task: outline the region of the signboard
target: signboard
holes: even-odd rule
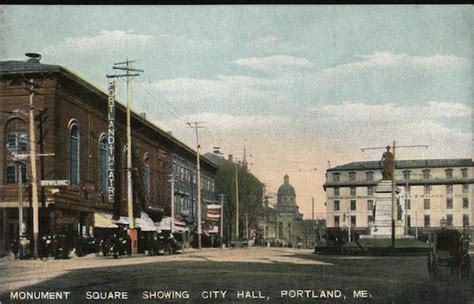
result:
[[[69,180],[41,180],[40,182],[40,186],[46,186],[44,187],[51,186],[55,187],[58,186],[69,186]]]
[[[114,202],[115,192],[115,82],[113,79],[109,84],[108,95],[108,121],[107,144],[107,152],[108,158],[107,165],[108,170],[107,187],[107,193],[108,201],[112,203]]]

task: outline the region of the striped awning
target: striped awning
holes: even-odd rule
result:
[[[95,212],[94,215],[94,226],[98,228],[118,228],[118,226],[113,222],[112,218],[112,214],[106,213]]]

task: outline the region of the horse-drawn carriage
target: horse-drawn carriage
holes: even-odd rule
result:
[[[429,253],[428,260],[428,269],[430,277],[435,277],[438,275],[440,266],[449,267],[451,270],[451,274],[458,278],[463,277],[468,277],[471,272],[471,259],[468,252],[469,246],[469,240],[456,230],[444,228],[438,231],[437,231],[432,234],[432,247]]]

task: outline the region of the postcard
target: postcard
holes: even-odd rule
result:
[[[465,303],[472,303],[474,154],[472,149],[473,9],[468,5],[81,5],[4,5],[0,7],[0,139],[0,303]]]

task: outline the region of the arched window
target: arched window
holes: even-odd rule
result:
[[[99,172],[98,176],[98,180],[99,190],[103,192],[107,191],[107,163],[108,159],[107,150],[107,138],[106,134],[102,134],[99,141],[99,145],[98,166]]]
[[[26,122],[22,119],[18,117],[14,117],[8,121],[5,127],[5,138],[4,155],[17,154],[23,154],[28,153],[28,128]],[[6,162],[5,169],[5,183],[17,183],[19,176],[18,168],[18,164],[11,162]],[[27,168],[25,163],[19,164],[21,170],[22,176],[22,182],[25,183],[27,179]]]
[[[149,154],[147,153],[145,153],[143,158],[144,164],[143,172],[144,186],[146,195],[149,195],[150,191],[150,173],[149,158]]]
[[[78,123],[73,123],[70,125],[69,140],[69,153],[68,157],[69,163],[69,177],[71,185],[79,184],[80,178],[80,131]]]

